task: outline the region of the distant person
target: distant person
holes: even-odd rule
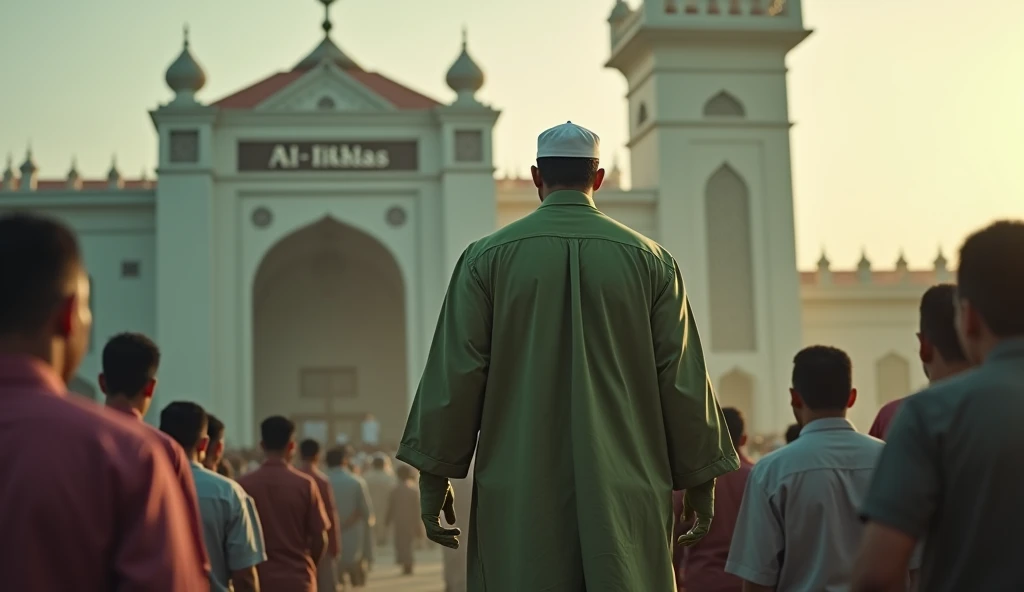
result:
[[[312,478],[317,485],[320,496],[323,501],[330,524],[327,531],[328,543],[327,551],[320,561],[317,569],[318,585],[318,590],[333,590],[337,584],[336,561],[340,552],[339,536],[337,529],[338,518],[336,512],[333,490],[327,476],[318,468],[321,461],[321,448],[319,442],[313,439],[305,439],[300,444],[299,448],[301,461],[298,468],[302,472]]]
[[[421,511],[430,541],[454,549],[459,545],[451,479],[466,478],[471,460],[476,456],[467,588],[492,592],[539,590],[555,585],[565,590],[592,588],[661,592],[675,586],[672,558],[672,490],[685,490],[684,499],[698,518],[680,543],[693,544],[707,533],[714,515],[714,479],[740,467],[711,386],[696,323],[691,312],[679,265],[664,248],[599,211],[594,196],[604,182],[598,135],[570,122],[541,133],[532,174],[541,204],[533,213],[466,247],[455,267],[397,457],[420,471]]]
[[[160,439],[176,473],[192,517],[189,523],[197,543],[197,559],[209,574],[211,565],[205,549],[203,531],[195,485],[189,459],[179,445],[170,436],[142,422],[151,405],[157,383],[156,377],[159,367],[161,356],[159,348],[151,339],[139,333],[121,333],[109,339],[102,352],[102,372],[98,378],[99,385],[106,398],[106,407],[136,421]]]
[[[380,423],[373,414],[366,414],[361,425],[361,436],[364,449],[372,452],[378,449],[380,441],[380,433],[381,427]]]
[[[799,423],[793,424],[788,427],[785,433],[785,443],[790,444],[794,442],[800,435],[801,427]]]
[[[160,429],[181,445],[189,458],[198,496],[207,550],[211,561],[210,586],[211,592],[259,592],[260,588],[256,566],[267,559],[260,520],[254,501],[238,483],[223,477],[203,467],[200,461],[209,445],[207,417],[203,407],[191,402],[173,402],[164,408],[160,415]]]
[[[0,589],[29,592],[102,592],[113,591],[191,592],[207,588],[207,578],[196,552],[196,537],[190,526],[193,519],[163,445],[152,432],[133,422],[106,412],[92,402],[69,395],[66,384],[73,377],[87,351],[92,317],[89,305],[89,281],[77,241],[72,232],[55,220],[17,213],[0,217],[0,380],[0,449],[0,529],[7,543],[0,555]]]
[[[203,457],[202,463],[204,467],[216,473],[224,457],[225,445],[225,435],[226,431],[224,423],[212,414],[207,414],[208,423],[207,434],[209,443]]]
[[[384,453],[378,453],[373,456],[370,470],[366,471],[363,476],[370,494],[372,506],[379,512],[384,512],[388,506],[392,492],[398,483],[398,479],[390,464],[390,460]],[[389,542],[389,528],[383,519],[377,519],[373,527],[375,544],[382,547]]]
[[[393,532],[396,562],[401,566],[403,575],[411,575],[414,570],[414,543],[422,536],[423,530],[419,501],[419,490],[414,480],[413,471],[407,466],[400,466],[397,471],[397,483],[390,493],[383,522],[387,528],[391,528]]]
[[[341,534],[341,552],[338,562],[338,574],[343,577],[347,575],[351,584],[356,587],[365,585],[367,573],[366,533],[373,510],[366,484],[360,477],[351,471],[351,464],[354,454],[352,447],[337,447],[328,451],[326,457],[327,475],[333,489],[339,522],[338,530]]]
[[[331,523],[315,481],[290,465],[295,452],[295,424],[283,416],[272,416],[261,422],[261,444],[266,460],[255,470],[238,478],[238,482],[254,500],[263,526],[268,559],[257,567],[262,592],[317,592],[317,566],[327,548],[327,531]]]
[[[1020,433],[1024,420],[1024,222],[998,222],[968,237],[961,249],[957,274],[956,327],[967,360],[978,367],[929,386],[922,392],[907,398],[888,432],[886,445],[862,511],[868,522],[855,573],[853,592],[895,589],[918,541],[924,539],[923,561],[919,574],[920,590],[930,592],[1018,590],[1021,585],[1024,521],[1020,508],[1024,493],[1024,464]]]
[[[958,374],[971,367],[958,340],[955,321],[955,310],[956,286],[951,284],[939,284],[928,289],[923,296],[920,305],[920,323],[917,335],[919,343],[919,356],[926,376],[931,384]],[[869,431],[869,435],[885,440],[891,422],[905,399],[901,398],[885,404],[879,411]]]
[[[682,562],[677,574],[679,590],[698,592],[742,592],[743,581],[737,577],[724,572],[747,480],[754,465],[744,452],[747,441],[744,417],[738,409],[729,407],[722,409],[723,414],[741,463],[740,469],[722,476],[717,481],[715,487],[715,518],[707,535],[692,546],[684,548]],[[689,528],[688,520],[683,515],[683,492],[674,492],[676,514],[683,528]]]
[[[224,477],[231,479],[235,479],[235,471],[230,461],[226,458],[223,458],[218,464],[214,472]]]
[[[883,444],[880,440],[858,432],[846,418],[847,410],[855,404],[857,394],[852,385],[852,365],[847,353],[833,347],[813,346],[800,351],[795,357],[792,375],[791,402],[797,421],[802,427],[799,438],[762,458],[752,469],[748,478],[725,570],[745,581],[744,592],[845,590],[849,584],[853,561],[863,530],[857,511],[865,496]]]

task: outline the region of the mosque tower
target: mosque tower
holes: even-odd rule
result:
[[[700,328],[710,373],[723,406],[735,406],[744,411],[755,432],[774,431],[793,421],[786,394],[793,356],[802,344],[799,281],[796,265],[786,69],[786,55],[811,33],[803,26],[800,0],[642,0],[637,8],[617,0],[610,15],[611,53],[607,66],[619,70],[627,79],[632,181],[634,188],[658,190],[658,240],[676,256],[686,279],[689,297]]]

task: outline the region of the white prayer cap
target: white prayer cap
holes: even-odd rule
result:
[[[537,158],[558,157],[600,159],[600,139],[598,135],[585,128],[574,124],[570,121],[565,124],[554,127],[543,132],[538,138],[538,149]]]

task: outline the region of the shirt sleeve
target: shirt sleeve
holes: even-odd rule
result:
[[[336,505],[332,487],[328,483],[323,489],[324,495],[322,497],[325,504],[325,510],[329,519],[330,525],[328,529],[328,552],[331,557],[336,557],[340,554],[339,533],[339,519],[336,510]]]
[[[254,500],[250,496],[239,493],[232,504],[232,514],[226,529],[226,558],[229,570],[236,571],[257,565],[267,559],[261,524]]]
[[[326,532],[330,525],[330,521],[316,483],[309,479],[309,486],[311,501],[308,522],[309,535],[311,539],[321,536]]]
[[[756,467],[747,481],[728,555],[725,571],[742,579],[758,585],[771,587],[777,585],[785,546],[784,529],[779,509],[775,507],[772,499],[756,476]]]
[[[155,440],[134,442],[137,457],[130,457],[133,451],[123,450],[125,457],[115,468],[118,496],[117,508],[119,534],[114,552],[113,563],[117,592],[186,592],[203,589],[209,585],[208,575],[196,560],[196,545],[190,529],[190,511],[170,461]]]
[[[202,527],[202,521],[199,507],[198,496],[191,468],[191,464],[184,452],[176,443],[169,443],[168,451],[189,511],[189,527],[195,549],[198,554],[198,560],[206,572],[210,573],[212,569],[205,543],[205,537]]]
[[[879,459],[861,514],[863,519],[883,524],[901,531],[919,540],[925,533],[936,509],[940,493],[940,481],[941,459],[934,435],[929,432],[919,410],[920,398],[915,396],[905,402],[895,417],[887,434],[887,440]]]
[[[739,468],[739,460],[707,372],[699,334],[687,298],[682,276],[677,264],[673,263],[673,274],[653,304],[651,322],[655,358],[659,382],[661,404],[673,481],[673,489],[682,490],[698,485]]]
[[[492,316],[491,300],[464,252],[454,270],[442,308],[421,380],[414,399],[397,457],[420,471],[439,476],[461,479],[467,476],[476,445],[490,359]]]
[[[370,496],[368,487],[365,482],[360,482],[360,493],[358,501],[359,507],[365,518],[367,523],[372,523],[375,518],[374,510]]]

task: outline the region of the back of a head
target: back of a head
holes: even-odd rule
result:
[[[852,388],[852,364],[848,354],[837,348],[819,345],[803,349],[795,356],[792,377],[792,385],[808,409],[815,411],[837,411],[846,410]]]
[[[329,468],[334,468],[341,467],[345,460],[345,450],[339,446],[330,448],[326,453],[325,458],[326,463]]]
[[[300,456],[303,460],[314,460],[319,455],[321,448],[319,442],[314,439],[304,439],[300,444],[299,448]]]
[[[272,452],[282,452],[286,450],[294,435],[295,431],[295,424],[287,418],[282,416],[270,416],[261,423],[261,439],[264,450]]]
[[[375,455],[372,462],[372,466],[374,470],[380,471],[384,471],[386,467],[386,461],[384,457],[380,455]]]
[[[161,356],[159,348],[151,339],[139,333],[121,333],[110,339],[104,348],[102,354],[102,365],[107,394],[136,397],[156,375],[159,367]]]
[[[787,429],[785,433],[785,438],[786,444],[790,444],[798,438],[802,427],[798,424],[791,424]]]
[[[225,435],[225,424],[215,416],[211,414],[207,414],[208,423],[207,434],[211,443],[210,444],[222,441]]]
[[[47,329],[51,319],[64,299],[73,294],[82,262],[78,242],[73,232],[57,221],[29,214],[13,214],[0,217],[0,280],[6,288],[0,290],[0,336],[33,336]]]
[[[187,452],[194,451],[199,443],[207,434],[208,420],[204,409],[199,405],[192,402],[181,401],[169,403],[160,413],[160,430],[169,435]]]
[[[1024,336],[1024,255],[1024,221],[999,221],[973,234],[967,238],[960,251],[960,260],[957,275],[957,289],[959,297],[968,300],[992,333],[999,338],[1006,338]]]
[[[406,481],[411,479],[413,475],[412,469],[408,466],[404,465],[400,465],[395,471],[397,478],[402,481]]]
[[[946,362],[961,362],[966,360],[965,356],[956,333],[955,320],[955,301],[957,290],[956,286],[952,284],[939,284],[928,289],[922,297],[920,308],[920,333],[939,353]]]
[[[729,430],[732,442],[737,449],[741,446],[742,439],[745,435],[745,421],[742,413],[739,409],[731,407],[724,407],[722,411],[727,426]]]
[[[548,189],[571,189],[586,192],[591,190],[595,184],[599,168],[599,159],[585,158],[555,157],[537,158],[537,167],[544,184]]]

